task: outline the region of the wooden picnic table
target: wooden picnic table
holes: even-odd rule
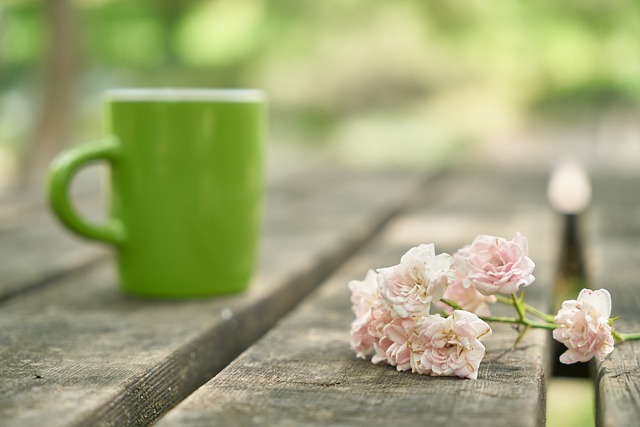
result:
[[[511,238],[517,230],[529,237],[530,255],[536,262],[536,281],[527,292],[528,301],[551,312],[554,280],[559,267],[562,220],[546,203],[547,170],[506,170],[479,166],[428,173],[406,170],[360,170],[319,162],[269,180],[259,264],[249,290],[237,295],[206,299],[171,301],[141,299],[125,295],[118,288],[110,252],[102,246],[74,238],[57,223],[41,201],[25,196],[2,199],[0,214],[0,426],[158,425],[162,426],[329,425],[415,425],[532,426],[545,424],[546,383],[553,363],[550,333],[532,329],[512,352],[516,332],[507,325],[493,325],[494,334],[485,341],[487,349],[477,380],[414,375],[356,358],[349,347],[350,305],[347,281],[363,279],[368,269],[393,265],[407,249],[420,243],[433,242],[439,252],[452,252],[482,233]],[[637,180],[611,176],[596,185],[595,218],[586,229],[589,259],[594,259],[593,283],[606,285],[614,294],[614,314],[631,313],[638,307],[640,292],[633,289],[640,263],[632,245],[640,230],[640,210],[634,197],[620,201],[626,212],[619,212],[616,196],[628,193],[605,190],[619,184],[637,194]],[[623,425],[638,414],[638,361],[634,354],[640,346],[624,344],[606,363],[598,365],[599,419],[606,425]],[[97,211],[102,209],[94,190],[78,193],[79,202]],[[640,326],[629,315],[624,326]]]

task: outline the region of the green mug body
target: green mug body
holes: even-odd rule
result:
[[[263,189],[262,150],[265,131],[265,98],[262,92],[253,90],[139,89],[107,91],[104,102],[108,135],[104,140],[71,149],[52,165],[49,193],[54,210],[71,229],[86,237],[107,241],[115,246],[120,279],[124,290],[133,294],[158,297],[194,297],[238,292],[246,288],[253,272],[261,221]],[[101,226],[88,224],[68,206],[55,206],[68,204],[68,183],[75,170],[88,160],[105,159],[110,163],[111,221]]]

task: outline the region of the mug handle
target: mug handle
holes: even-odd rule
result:
[[[112,164],[118,160],[120,152],[120,144],[116,137],[108,137],[103,139],[69,149],[59,154],[50,165],[48,185],[48,194],[50,206],[59,219],[71,230],[84,237],[117,245],[123,244],[126,237],[125,229],[120,219],[110,218],[105,225],[92,224],[83,219],[72,206],[69,190],[71,182],[74,176],[87,162],[97,160],[105,160]]]

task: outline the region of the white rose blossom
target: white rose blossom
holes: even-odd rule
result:
[[[404,318],[411,316],[429,315],[431,304],[440,300],[449,284],[454,279],[453,258],[447,253],[436,255],[434,244],[422,244],[409,250],[401,259],[398,265],[379,270],[378,281],[380,295],[389,305],[395,317]]]
[[[445,318],[438,315],[434,315],[422,317],[416,326],[417,339],[412,343],[412,351],[417,356],[412,367],[414,372],[436,376],[455,376],[472,379],[477,379],[479,366],[485,354],[485,347],[480,340],[491,334],[491,329],[488,324],[472,313],[456,309],[451,315]]]
[[[611,309],[611,296],[606,289],[595,290],[583,289],[580,293],[577,300],[564,301],[554,321],[561,326],[553,331],[553,337],[568,348],[559,358],[562,363],[569,364],[587,361],[595,357],[601,362],[614,348],[614,340],[609,320]]]

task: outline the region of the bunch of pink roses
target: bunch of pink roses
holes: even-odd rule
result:
[[[444,253],[436,255],[434,244],[422,244],[409,250],[395,266],[369,271],[363,281],[354,280],[350,282],[352,309],[356,317],[351,326],[351,346],[358,357],[365,358],[372,354],[372,363],[386,363],[402,371],[439,376],[457,376],[476,380],[485,349],[481,340],[492,332],[488,322],[503,322],[522,325],[520,338],[529,327],[553,330],[553,337],[568,348],[560,358],[561,363],[585,362],[594,357],[601,361],[613,350],[614,340],[640,339],[640,335],[620,334],[611,327],[611,299],[608,290],[582,290],[576,300],[565,301],[556,316],[546,314],[524,303],[524,291],[520,291],[535,281],[532,273],[535,265],[528,255],[528,240],[517,232],[512,240],[480,234],[475,240],[452,255]],[[490,305],[498,301],[514,306],[518,317],[496,317],[491,315]],[[529,312],[540,320],[534,321],[526,317]]]

